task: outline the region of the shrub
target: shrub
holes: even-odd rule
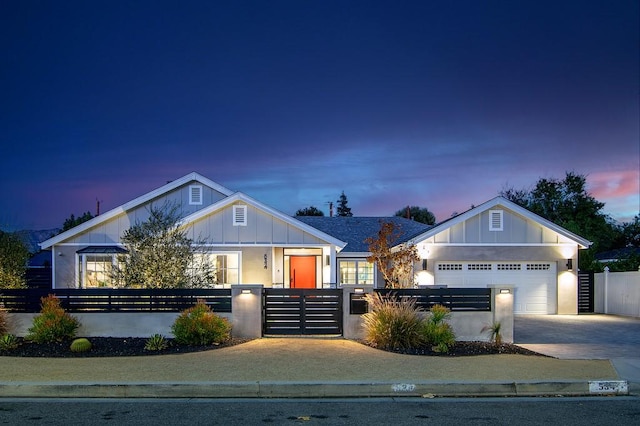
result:
[[[59,299],[54,295],[50,295],[41,299],[41,314],[34,317],[32,327],[28,329],[27,339],[39,343],[47,343],[72,339],[75,335],[77,329],[80,325],[79,321],[64,311],[60,304]]]
[[[70,346],[70,350],[73,352],[86,352],[90,350],[92,346],[91,342],[87,339],[85,338],[79,338],[73,340]]]
[[[20,345],[16,336],[12,334],[4,334],[0,339],[0,350],[7,351],[17,348]]]
[[[502,345],[501,326],[501,322],[494,322],[490,325],[484,326],[480,332],[489,332],[490,337],[490,341],[497,345]]]
[[[168,348],[168,342],[165,337],[159,334],[154,334],[146,341],[144,349],[151,351],[159,351]]]
[[[449,309],[440,305],[435,305],[431,307],[428,318],[424,321],[422,333],[425,343],[432,346],[436,352],[442,352],[446,353],[455,342],[455,334],[450,324],[445,322],[450,318],[451,314]]]
[[[403,349],[419,347],[422,343],[422,336],[421,331],[423,321],[420,316],[420,308],[416,306],[415,300],[408,298],[399,298],[392,294],[383,297],[378,293],[365,295],[365,297],[369,305],[370,312],[363,315],[366,342],[372,346],[384,349]]]
[[[5,335],[8,331],[8,315],[7,311],[1,308],[0,309],[0,335]]]
[[[225,319],[213,313],[203,300],[198,300],[196,305],[183,311],[175,321],[172,326],[172,331],[178,344],[189,345],[207,345],[225,342],[230,339],[231,327],[230,323]]]

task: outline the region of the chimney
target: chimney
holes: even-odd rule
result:
[[[329,202],[329,211],[330,217],[333,217],[333,202]]]

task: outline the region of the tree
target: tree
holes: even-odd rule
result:
[[[420,261],[416,247],[412,245],[402,244],[396,247],[396,242],[402,234],[400,227],[390,222],[381,222],[381,227],[377,234],[377,238],[369,237],[365,241],[369,246],[369,250],[371,254],[367,259],[368,262],[375,263],[382,274],[385,281],[385,288],[410,288],[414,286],[413,269],[414,262]]]
[[[29,252],[26,246],[19,237],[14,234],[0,231],[0,288],[26,288],[26,282],[25,275],[29,256]]]
[[[592,246],[580,256],[579,267],[584,270],[591,269],[595,253],[611,249],[620,244],[621,238],[620,231],[611,218],[601,211],[605,204],[592,197],[586,190],[586,176],[567,171],[564,180],[541,178],[532,190],[516,190],[512,188],[504,189],[500,192],[502,196],[516,203],[562,227],[593,242]]]
[[[337,216],[350,217],[354,216],[353,215],[350,208],[347,205],[348,202],[347,197],[344,192],[343,190],[337,202]]]
[[[119,264],[116,268],[116,282],[127,287],[162,288],[185,288],[202,286],[215,281],[215,272],[213,267],[206,256],[197,251],[197,245],[194,241],[187,237],[186,230],[179,225],[178,206],[166,204],[161,208],[152,207],[148,210],[150,215],[147,221],[136,224],[123,233],[122,241],[128,250],[127,255],[122,255]]]
[[[394,215],[400,217],[405,217],[412,220],[429,225],[434,225],[436,220],[435,215],[426,208],[422,208],[417,206],[408,206],[404,208],[397,211]]]
[[[85,222],[86,222],[94,217],[88,210],[87,212],[76,218],[73,213],[64,222],[60,233],[64,232],[77,226]]]
[[[320,210],[314,206],[311,206],[306,208],[300,209],[296,211],[295,216],[324,216],[324,213]]]

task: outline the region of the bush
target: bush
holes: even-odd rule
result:
[[[0,350],[7,351],[17,348],[20,345],[16,336],[12,334],[4,334],[0,339]]]
[[[365,331],[365,341],[372,346],[382,349],[402,349],[413,348],[421,346],[423,341],[422,330],[423,321],[420,315],[420,311],[414,299],[406,298],[398,298],[393,294],[384,297],[377,293],[365,295],[370,312],[363,315]]]
[[[172,326],[172,333],[174,334],[176,343],[186,345],[206,345],[222,343],[230,339],[231,333],[231,324],[225,319],[215,314],[211,310],[202,300],[198,300],[197,304],[181,313]]]
[[[423,324],[423,328],[422,332],[425,345],[426,344],[432,346],[435,351],[440,352],[448,352],[450,346],[455,343],[455,334],[450,324],[445,322],[450,318],[451,314],[449,309],[440,305],[434,305],[430,310],[429,315]]]
[[[482,328],[481,332],[489,332],[489,337],[491,342],[498,346],[502,344],[501,326],[501,322],[493,322],[493,323]]]
[[[28,334],[26,338],[37,343],[47,343],[72,339],[75,335],[77,329],[80,325],[79,321],[64,311],[60,304],[59,299],[54,295],[50,295],[41,299],[41,314],[34,317],[32,327],[28,329]]]

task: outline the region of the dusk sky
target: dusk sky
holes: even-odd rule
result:
[[[194,171],[234,191],[240,191],[287,214],[312,205],[328,213],[328,205],[344,191],[355,216],[386,216],[409,204],[429,208],[439,221],[491,199],[506,187],[531,188],[541,177],[563,179],[567,170],[586,175],[589,193],[606,204],[603,211],[619,221],[631,221],[640,209],[640,33],[638,0],[594,0],[310,1],[52,1],[4,0],[0,5],[0,230],[59,228],[67,217],[95,211],[99,199],[102,213]]]

